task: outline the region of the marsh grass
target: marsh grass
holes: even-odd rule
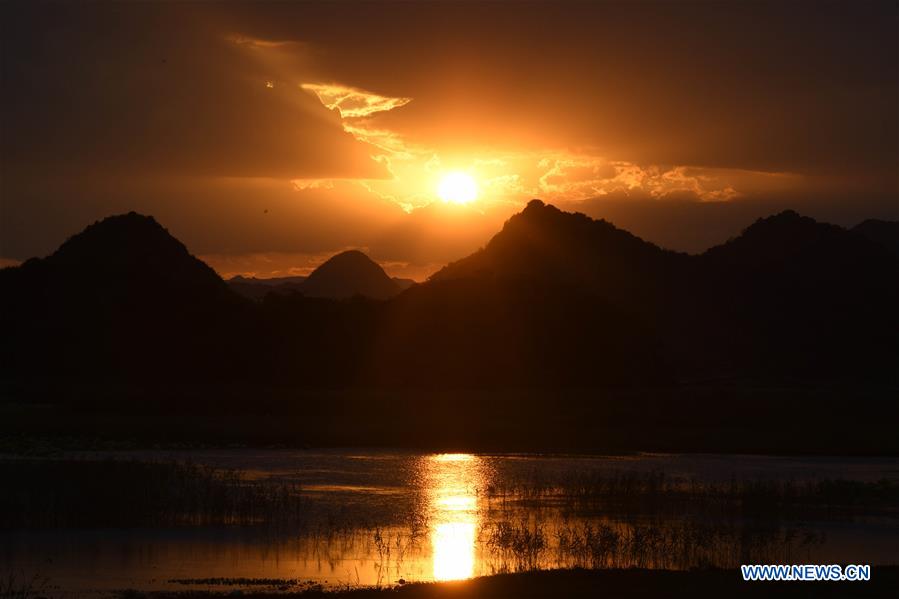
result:
[[[824,540],[822,535],[796,528],[771,528],[691,521],[607,522],[528,522],[523,520],[490,523],[482,529],[483,541],[489,553],[494,572],[516,572],[552,568],[640,568],[684,570],[699,567],[733,568],[742,563],[790,563],[793,559],[808,558],[810,550]]]
[[[524,571],[537,569],[541,566],[543,557],[548,548],[548,543],[544,525],[538,522],[532,523],[523,519],[517,522],[503,521],[488,524],[482,532],[486,546],[494,555],[499,564],[499,571]]]
[[[274,526],[295,526],[305,522],[305,504],[298,484],[285,481],[253,481],[238,472],[189,463],[173,462],[144,462],[110,459],[103,460],[71,459],[52,460],[34,459],[0,460],[0,476],[5,490],[0,495],[0,529],[88,527],[109,527],[266,524]]]
[[[18,572],[12,569],[4,574],[0,574],[0,598],[5,599],[35,599],[46,595],[47,583],[46,579],[37,574],[29,576],[22,572]]]
[[[858,513],[865,514],[895,512],[899,509],[899,481],[885,479],[874,482],[843,480],[732,480],[721,482],[672,477],[659,472],[641,473],[622,471],[559,474],[549,477],[535,473],[503,480],[485,489],[485,494],[493,506],[511,503],[529,507],[553,506],[574,513],[681,514],[697,513],[749,518],[842,518]]]
[[[688,569],[700,567],[732,568],[741,563],[788,563],[807,558],[825,540],[821,528],[805,528],[807,522],[821,520],[849,521],[860,516],[899,514],[899,485],[894,481],[862,482],[838,480],[797,481],[757,480],[701,481],[645,472],[607,471],[499,477],[486,488],[476,489],[479,517],[476,549],[488,572],[514,572],[553,568],[641,568]],[[252,479],[238,472],[183,462],[143,462],[109,459],[1,459],[0,529],[84,527],[158,527],[214,525],[264,525],[278,543],[287,538],[336,571],[348,556],[367,556],[377,570],[377,586],[391,583],[405,573],[404,564],[428,554],[429,499],[420,497],[378,502],[369,510],[361,503],[303,491],[299,484],[283,478]],[[359,571],[346,570],[347,586],[358,585]],[[22,580],[4,581],[4,589],[25,588]],[[11,597],[29,597],[29,591]]]
[[[857,517],[878,516],[895,517],[899,512],[899,483],[888,480],[871,482],[841,480],[749,480],[705,481],[672,477],[660,473],[612,472],[563,473],[540,477],[535,474],[514,478],[506,476],[483,491],[488,517],[481,529],[481,542],[489,552],[495,573],[550,568],[644,568],[687,569],[701,567],[733,568],[742,563],[786,563],[807,558],[827,539],[820,527],[809,522],[850,521]]]

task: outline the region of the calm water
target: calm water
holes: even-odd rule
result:
[[[450,580],[529,568],[628,566],[683,568],[706,564],[734,566],[749,558],[779,562],[899,563],[899,516],[896,512],[826,517],[758,518],[692,510],[690,506],[646,509],[637,502],[624,505],[571,501],[586,475],[663,475],[670,481],[721,483],[744,480],[806,481],[820,479],[899,480],[899,463],[896,459],[801,458],[701,455],[646,455],[606,457],[514,455],[427,454],[344,450],[321,452],[234,450],[226,451],[150,452],[116,454],[136,459],[185,460],[242,471],[256,480],[288,479],[299,482],[308,501],[309,526],[287,532],[255,527],[45,531],[0,534],[0,572],[12,570],[41,574],[58,590],[82,592],[129,588],[223,588],[202,578],[289,579],[289,586],[320,584],[327,586],[396,584],[399,580]]]

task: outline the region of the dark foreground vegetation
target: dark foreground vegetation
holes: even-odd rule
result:
[[[247,598],[322,597],[337,599],[379,599],[395,597],[399,599],[488,599],[587,598],[599,597],[632,598],[682,597],[692,599],[699,597],[724,597],[753,598],[788,597],[841,598],[892,597],[899,584],[899,567],[873,567],[871,580],[867,582],[744,582],[737,570],[697,570],[684,572],[634,569],[618,570],[563,570],[494,575],[465,581],[427,584],[411,584],[382,589],[362,589],[328,592],[313,588],[294,592],[266,588],[242,592],[242,596]],[[122,599],[207,599],[222,596],[233,591],[226,587],[224,591],[196,591],[147,593],[125,592],[121,594]]]

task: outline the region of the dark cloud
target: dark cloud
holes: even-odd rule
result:
[[[899,10],[895,2],[665,2],[597,3],[574,2],[349,4],[275,7],[273,14],[235,9],[246,27],[271,38],[296,37],[328,50],[321,64],[336,79],[384,94],[415,98],[408,105],[372,120],[422,142],[469,147],[473,144],[589,146],[612,158],[643,164],[683,165],[867,177],[893,186],[899,157],[899,64]]]
[[[339,115],[298,86],[302,83],[336,84],[411,102],[355,122],[427,151],[439,148],[443,164],[462,163],[479,147],[509,153],[588,156],[546,182],[561,186],[610,177],[617,162],[702,178],[710,168],[723,171],[718,189],[734,184],[737,200],[711,204],[688,192],[649,197],[623,191],[587,201],[561,204],[611,221],[670,248],[698,251],[734,235],[752,219],[787,207],[847,226],[869,216],[899,219],[899,9],[896,2],[659,2],[183,3],[4,4],[0,9],[0,167],[0,258],[21,259],[50,252],[67,236],[101,216],[133,209],[155,215],[198,254],[236,255],[264,252],[320,253],[364,246],[380,259],[424,264],[456,259],[482,244],[516,206],[507,204],[461,211],[438,205],[405,213],[393,202],[352,183],[296,191],[288,179],[388,178],[386,163],[371,160],[372,147],[344,132]],[[535,183],[540,173],[530,171],[499,173]],[[755,182],[757,171],[797,175]]]
[[[300,89],[303,48],[301,44],[255,44],[220,26],[211,11],[187,5],[132,3],[112,5],[16,5],[4,10],[2,112],[2,157],[4,169],[26,170],[38,176],[53,176],[55,172],[101,174],[146,173],[267,177],[387,177],[387,171],[369,157],[373,149],[343,131],[338,115],[324,108],[316,97]]]

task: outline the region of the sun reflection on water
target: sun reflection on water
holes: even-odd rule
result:
[[[486,485],[486,474],[483,461],[479,457],[469,454],[439,454],[426,458],[425,472],[431,515],[431,537],[433,553],[433,579],[440,581],[467,579],[475,574],[476,538],[479,523],[478,500],[478,490]]]

